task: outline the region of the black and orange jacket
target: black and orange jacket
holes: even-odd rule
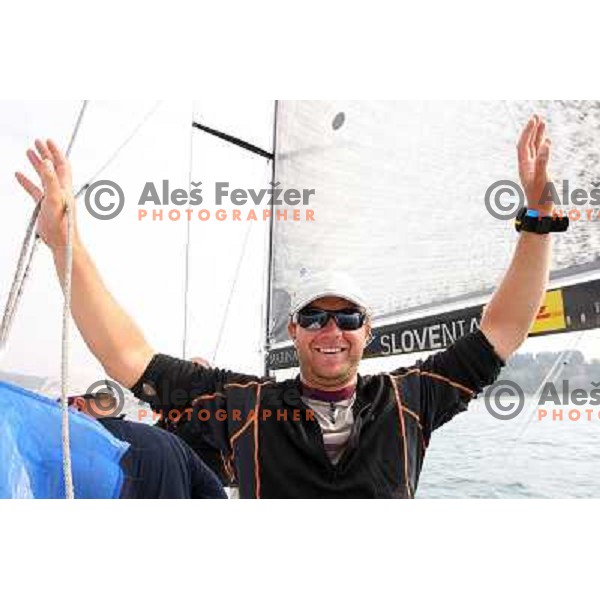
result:
[[[413,367],[375,376],[359,377],[356,400],[354,407],[355,425],[348,445],[339,463],[334,466],[327,457],[320,428],[309,408],[301,400],[299,380],[289,380],[281,383],[217,369],[206,369],[195,364],[163,355],[156,355],[132,391],[140,399],[151,404],[152,408],[177,425],[177,429],[188,439],[197,437],[221,452],[225,465],[231,472],[236,469],[241,498],[414,498],[432,432],[466,409],[470,400],[497,379],[503,364],[484,335],[479,331],[459,340],[450,348]]]

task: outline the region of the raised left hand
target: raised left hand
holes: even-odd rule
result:
[[[555,205],[543,194],[548,191],[547,186],[550,181],[547,169],[550,158],[551,146],[551,141],[546,135],[546,122],[536,114],[527,124],[519,140],[518,149],[519,172],[522,185],[526,195],[529,209],[536,210],[542,215],[551,215]],[[547,200],[542,203],[542,199]]]

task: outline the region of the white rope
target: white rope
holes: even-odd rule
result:
[[[516,449],[518,443],[524,436],[532,422],[534,417],[538,410],[542,392],[548,383],[553,382],[559,377],[579,346],[586,332],[586,330],[580,331],[574,343],[570,349],[566,349],[561,352],[546,375],[533,396],[534,405],[523,426],[513,442],[505,456],[505,464],[511,459]]]
[[[61,366],[61,392],[62,426],[63,472],[64,473],[65,495],[68,500],[76,498],[73,481],[70,445],[68,392],[69,386],[69,351],[71,304],[72,267],[73,263],[73,210],[67,201],[65,208],[67,220],[67,243],[65,251],[65,264],[64,299],[63,310],[62,329]]]
[[[64,294],[61,354],[61,435],[63,462],[63,471],[66,499],[75,499],[72,472],[72,464],[70,446],[68,395],[69,383],[69,346],[71,299],[72,262],[73,249],[72,245],[74,224],[72,207],[67,202],[65,208],[67,220],[67,235]],[[21,250],[17,266],[0,328],[0,351],[4,349],[27,281],[30,273],[33,260],[40,238],[34,233],[41,209],[43,198],[37,204],[30,219]],[[66,152],[67,159],[69,157],[79,131],[89,101],[85,100],[80,110]]]
[[[186,224],[185,272],[184,297],[184,310],[183,339],[182,358],[186,360],[187,352],[188,334],[189,312],[189,292],[190,270],[191,234],[191,226],[189,218]],[[190,126],[189,166],[188,179],[188,191],[191,196],[192,189],[194,158],[194,129]],[[192,101],[192,123],[194,120],[194,104]]]
[[[245,235],[240,252],[234,276],[221,322],[218,334],[214,351],[212,357],[212,365],[216,364],[224,332],[229,316],[230,310],[239,279],[243,262],[246,255],[246,250],[252,229],[252,222],[247,223]]]
[[[69,416],[68,396],[69,384],[69,367],[71,308],[73,253],[74,214],[73,207],[67,202],[65,208],[67,220],[67,243],[65,251],[65,270],[62,333],[61,387],[62,428],[63,470],[64,474],[66,499],[75,499],[75,492],[73,483],[70,447]],[[100,174],[109,166],[136,135],[142,127],[156,111],[161,102],[154,104],[152,111],[148,112],[132,132],[86,184],[74,195],[74,200],[80,197]],[[67,158],[69,155],[89,101],[85,100],[83,104],[72,138],[67,151]]]
[[[69,409],[68,405],[71,299],[72,277],[74,220],[73,207],[66,203],[65,210],[67,221],[67,244],[65,250],[65,279],[63,287],[64,298],[62,328],[61,361],[61,391],[62,431],[63,470],[65,486],[65,495],[67,499],[75,499],[72,472],[72,463],[70,450]],[[33,260],[40,238],[34,234],[42,203],[38,202],[29,223],[22,247],[17,267],[0,327],[0,352],[2,352],[7,342],[10,330],[26,284],[30,273]],[[153,107],[142,119],[108,159],[73,197],[75,202],[116,158],[157,110],[162,102],[157,102]],[[89,104],[87,100],[83,102],[65,156],[69,158],[81,125],[86,110]]]
[[[114,161],[129,143],[133,140],[140,130],[154,114],[162,103],[162,101],[158,101],[153,106],[136,125],[132,131],[94,174],[87,181],[87,183],[80,188],[75,196],[76,199],[90,187],[95,181]]]
[[[69,382],[70,327],[71,313],[71,298],[73,255],[73,241],[74,219],[73,208],[67,200],[65,208],[67,223],[67,242],[65,252],[65,272],[62,329],[61,368],[61,397],[62,419],[61,427],[62,432],[63,469],[66,500],[71,500],[75,498],[75,493],[73,481],[70,445],[69,414],[68,398]],[[71,140],[67,149],[67,159],[70,154],[89,101],[84,100]]]
[[[41,206],[38,202],[29,222],[25,237],[22,244],[21,251],[7,302],[0,327],[0,351],[4,349],[13,322],[14,316],[22,294],[23,288],[23,282],[27,279],[29,272],[32,260],[36,247],[36,242],[31,243],[35,233],[35,227]]]
[[[566,366],[570,361],[575,352],[577,351],[586,332],[584,330],[579,332],[575,340],[570,349],[566,349],[561,352],[547,375],[539,386],[534,395],[535,402],[532,410],[524,426],[515,441],[516,444],[523,436],[531,423],[539,407],[539,403],[543,390],[549,382],[554,382],[561,374]]]
[[[21,252],[6,306],[4,311],[2,323],[0,327],[0,351],[4,350],[26,283],[30,274],[34,256],[41,240],[36,234],[34,241],[35,228],[41,208],[41,202],[38,202],[32,214],[22,246]],[[66,152],[66,157],[69,158],[77,136],[79,132],[84,114],[90,101],[84,101],[73,130]],[[76,200],[85,189],[85,185],[76,195]],[[30,245],[29,255],[25,263]]]

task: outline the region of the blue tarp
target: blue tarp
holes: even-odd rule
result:
[[[61,419],[61,408],[57,402],[12,385],[0,381],[0,498],[39,498],[50,499],[65,498],[64,480],[62,462]],[[70,412],[70,432],[73,478],[76,498],[99,499],[119,498],[124,476],[119,463],[129,445],[116,439],[97,422],[81,413]]]

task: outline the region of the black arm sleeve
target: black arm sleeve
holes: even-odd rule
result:
[[[496,381],[504,364],[490,343],[480,330],[460,339],[448,349],[432,356],[425,361],[416,365],[421,372],[421,407],[421,418],[425,436],[428,438],[433,431],[449,421],[456,415],[466,410],[470,401],[481,393],[483,389]]]
[[[165,421],[174,423],[177,431],[180,435],[185,431],[187,440],[206,443],[212,448],[229,452],[232,432],[243,424],[249,411],[253,406],[253,400],[256,394],[255,389],[250,388],[233,407],[231,403],[228,386],[232,384],[243,385],[258,381],[257,378],[220,369],[208,369],[194,363],[162,355],[155,355],[141,378],[132,389],[136,397],[150,404],[155,412],[160,413]],[[209,419],[200,418],[200,411],[208,411]],[[224,411],[226,418],[221,420],[218,415]],[[238,421],[234,409],[242,416]]]
[[[224,394],[225,386],[234,383],[244,385],[259,378],[219,369],[208,369],[194,363],[164,355],[159,354],[154,356],[143,375],[131,390],[137,398],[150,404],[154,410],[166,412],[174,409],[183,410],[189,407],[194,399],[207,395],[216,394]]]

